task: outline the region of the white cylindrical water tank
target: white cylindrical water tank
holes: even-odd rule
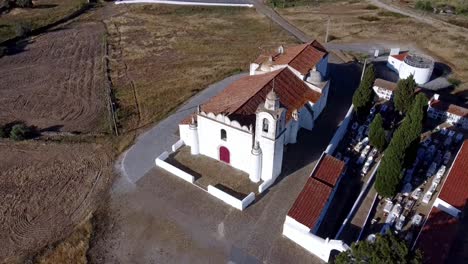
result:
[[[428,57],[419,55],[409,54],[400,65],[399,72],[399,79],[405,79],[412,75],[416,83],[420,85],[427,83],[430,79],[434,68],[434,60]]]

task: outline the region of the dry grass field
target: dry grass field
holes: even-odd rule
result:
[[[100,132],[107,128],[106,121],[107,116],[105,83],[103,59],[104,54],[104,26],[99,23],[83,23],[79,24],[73,24],[36,37],[19,44],[12,54],[0,58],[0,124],[18,121],[23,121],[40,129],[57,131]]]
[[[23,8],[25,9],[16,8],[5,14],[0,14],[0,43],[18,36],[25,31],[37,29],[56,22],[81,9],[87,2],[87,0],[37,0],[33,2],[35,7],[31,8]]]
[[[255,59],[260,52],[271,49],[282,43],[286,44],[296,42],[293,38],[252,9],[244,8],[221,8],[181,7],[158,5],[144,5],[142,6],[129,6],[127,12],[106,21],[109,34],[111,76],[119,106],[118,114],[123,132],[142,127],[160,120],[197,92],[231,74],[248,69],[249,62]]]
[[[351,1],[348,2],[323,3],[317,6],[306,6],[286,8],[276,10],[292,23],[305,32],[320,39],[325,39],[326,22],[329,16],[331,18],[330,35],[333,42],[356,42],[360,43],[381,41],[410,46],[413,45],[439,60],[449,65],[455,73],[454,77],[464,81],[457,90],[468,90],[468,35],[452,28],[444,27],[439,28],[418,22],[413,19],[390,12],[378,9],[364,1]]]
[[[0,263],[8,263],[21,262],[22,258],[35,253],[47,245],[68,236],[74,228],[90,215],[97,207],[108,187],[111,179],[112,158],[105,147],[99,144],[89,143],[64,144],[28,141],[19,143],[7,142],[0,142],[0,172],[0,216]]]

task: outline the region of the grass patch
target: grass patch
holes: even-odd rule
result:
[[[453,77],[449,77],[451,78],[448,78],[449,83],[451,83],[454,88],[455,86],[455,88],[459,86],[462,83],[461,80],[458,79]]]
[[[447,20],[449,21],[448,22],[455,25],[466,28],[468,28],[468,20],[463,20],[451,18]]]
[[[271,50],[282,44],[296,43],[295,39],[267,19],[251,9],[241,8],[217,8],[161,6],[150,5],[146,6],[129,6],[129,12],[106,21],[109,30],[108,39],[111,48],[110,53],[113,57],[110,61],[111,75],[119,107],[118,114],[122,133],[131,132],[138,128],[151,124],[164,118],[189,98],[209,85],[235,73],[248,70],[249,63],[255,59],[260,53]],[[125,69],[135,69],[130,72]]]
[[[35,263],[40,264],[72,263],[81,264],[88,263],[87,260],[86,254],[88,250],[91,237],[93,231],[93,227],[90,220],[88,220],[76,228],[72,234],[67,238],[46,249],[38,255],[35,259]]]
[[[381,21],[379,20],[381,19],[375,16],[372,16],[366,15],[364,16],[358,16],[359,19],[362,20],[369,22]]]
[[[87,5],[87,0],[44,0],[32,8],[15,8],[8,13],[0,16],[0,43],[1,43],[14,38],[23,36],[29,32],[57,22]]]
[[[398,18],[405,18],[406,16],[402,14],[390,11],[380,11],[376,14],[379,16],[391,17]]]

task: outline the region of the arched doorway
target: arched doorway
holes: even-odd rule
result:
[[[224,162],[229,164],[230,162],[230,153],[228,149],[226,147],[222,146],[219,149],[219,159]]]

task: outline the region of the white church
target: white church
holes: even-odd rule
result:
[[[185,120],[179,126],[180,137],[186,145],[190,146],[192,155],[201,154],[226,163],[249,174],[250,181],[255,182],[273,180],[280,175],[282,168],[284,145],[296,143],[298,130],[302,128],[310,130],[314,127],[314,123],[326,105],[329,87],[329,83],[327,79],[328,53],[320,43],[314,41],[304,44],[285,48],[281,46],[273,53],[260,56],[255,62],[250,64],[250,75],[235,81],[222,92],[204,104],[199,106],[195,113]]]

